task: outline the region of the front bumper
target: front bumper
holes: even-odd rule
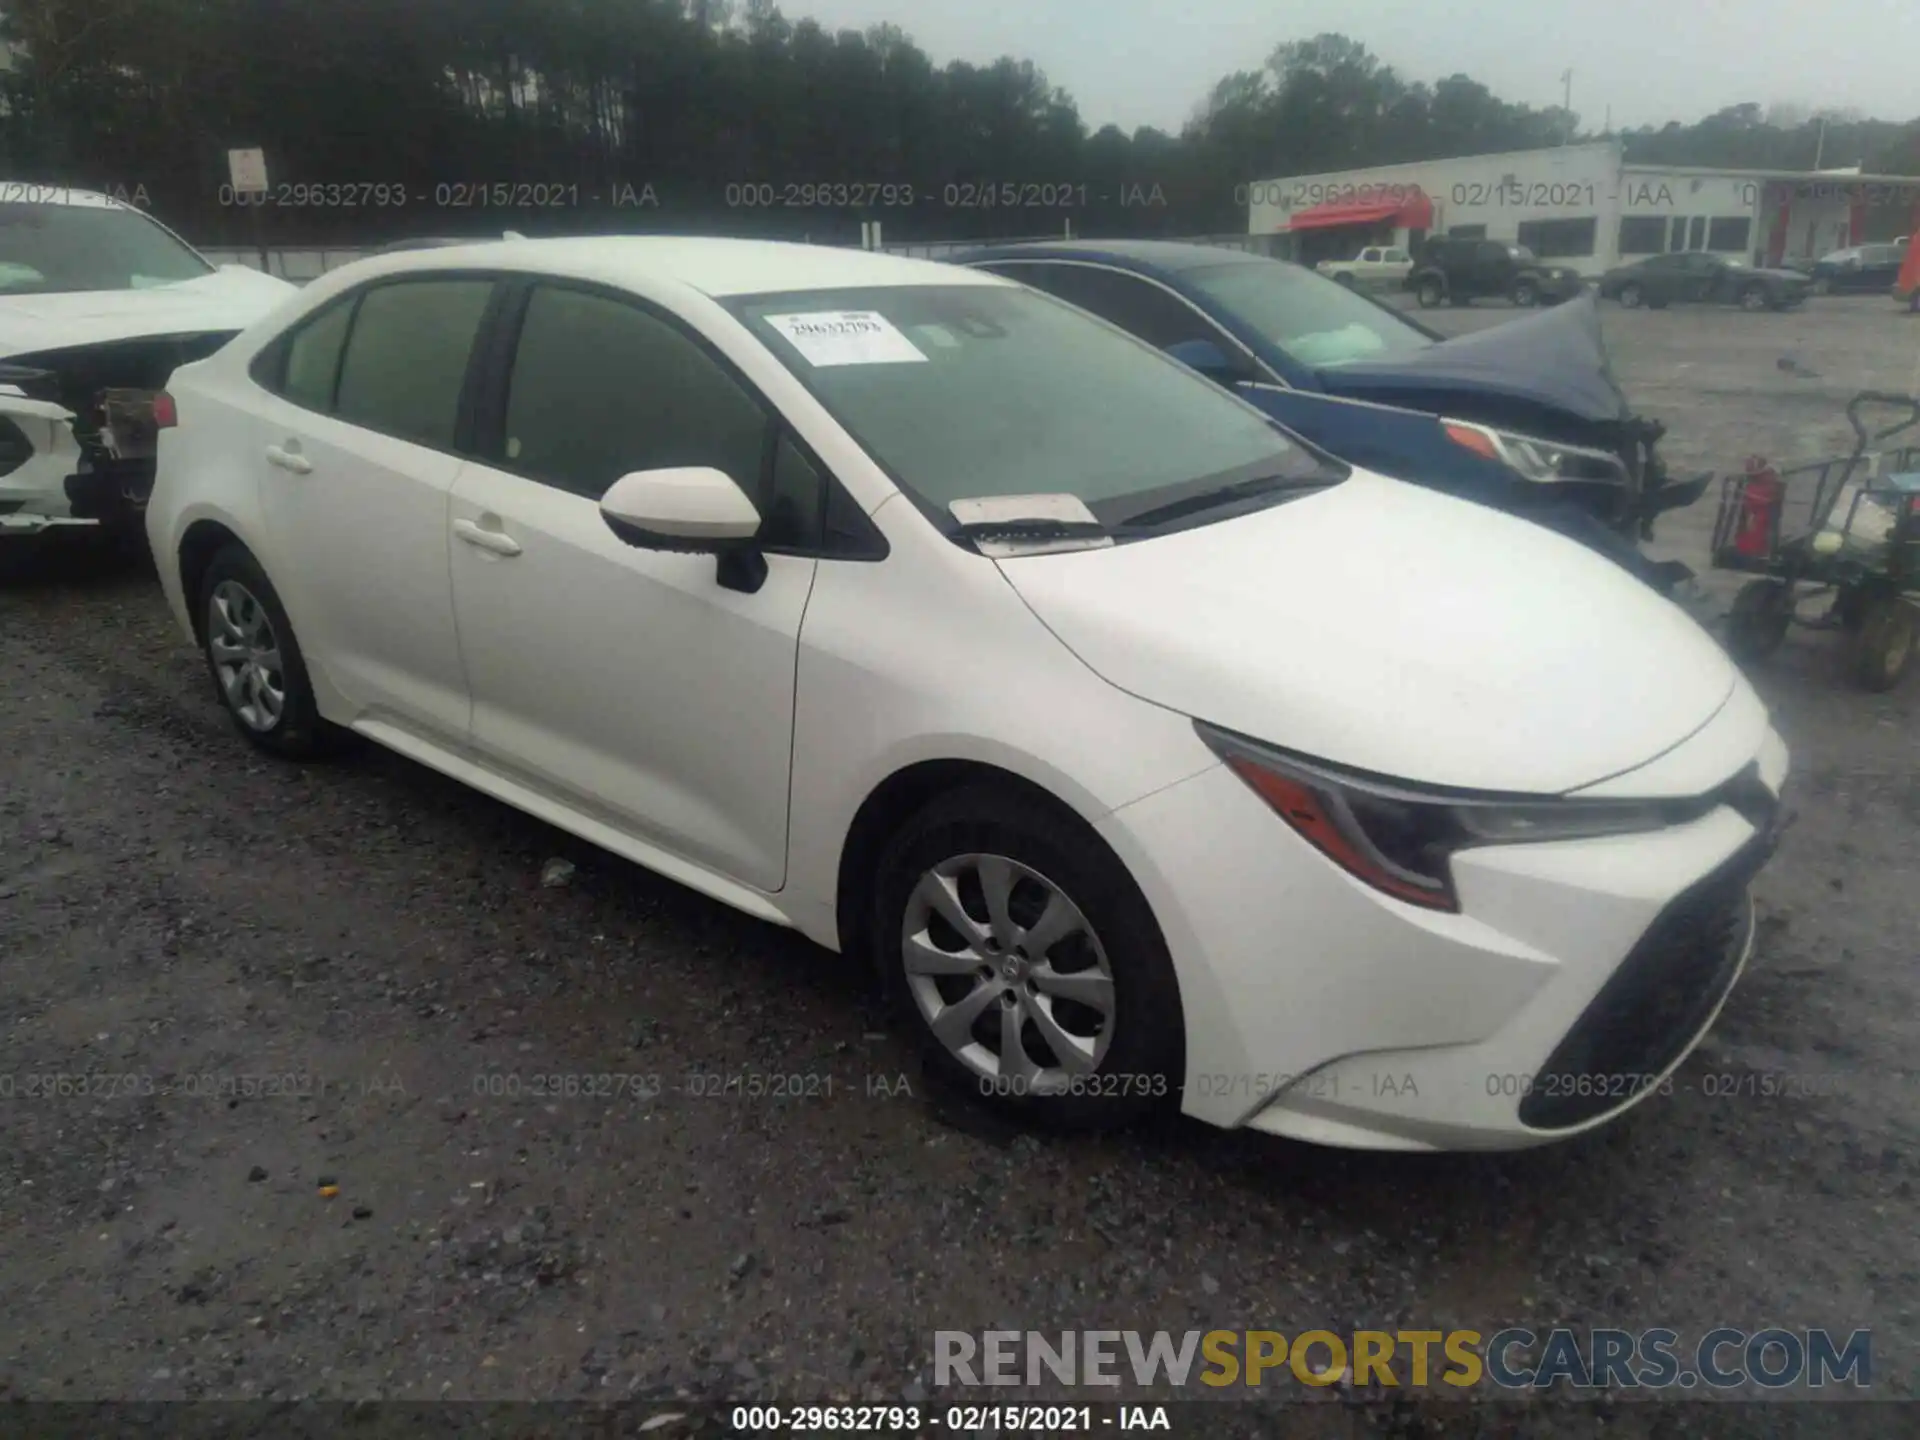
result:
[[[7,426],[0,441],[0,533],[30,534],[56,527],[135,528],[142,518],[156,477],[151,433],[135,431],[131,445],[84,445],[76,434],[74,413],[55,401],[0,392],[0,425]]]
[[[54,526],[95,525],[98,521],[75,513],[67,481],[79,472],[84,455],[73,429],[74,414],[56,402],[0,393],[0,421],[8,424],[8,459],[5,473],[0,473],[0,533],[35,533]]]
[[[1506,1149],[1540,1144],[1602,1124],[1666,1087],[1673,1070],[1706,1032],[1745,964],[1753,933],[1746,884],[1771,849],[1770,825],[1726,804],[1691,823],[1653,834],[1468,850],[1454,861],[1461,914],[1417,910],[1366,887],[1298,840],[1232,772],[1221,767],[1123,808],[1101,825],[1154,904],[1175,959],[1188,1026],[1182,1110],[1200,1119],[1318,1143],[1377,1150]],[[1766,793],[1776,797],[1785,775],[1785,750],[1769,729],[1753,764]]]

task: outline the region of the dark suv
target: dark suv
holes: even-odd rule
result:
[[[1513,243],[1479,238],[1439,237],[1427,242],[1406,282],[1423,307],[1432,308],[1447,303],[1461,306],[1481,297],[1503,297],[1520,306],[1559,303],[1581,292],[1584,282],[1572,268],[1545,265],[1527,247]]]

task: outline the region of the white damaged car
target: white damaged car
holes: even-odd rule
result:
[[[154,400],[177,365],[204,358],[299,289],[288,282],[239,266],[215,266],[148,214],[104,196],[64,187],[14,184],[0,187],[0,537],[37,533],[54,526],[84,526],[138,538],[154,475]]]

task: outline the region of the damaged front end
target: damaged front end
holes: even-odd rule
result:
[[[153,487],[158,429],[155,402],[175,368],[211,355],[235,333],[222,331],[138,338],[14,356],[0,363],[0,532],[31,533],[58,526],[88,526],[115,532],[137,532]]]
[[[1497,327],[1457,336],[1413,354],[1335,367],[1321,373],[1330,393],[1422,410],[1544,442],[1518,469],[1529,479],[1547,483],[1620,534],[1648,539],[1658,514],[1690,504],[1704,493],[1709,475],[1675,482],[1657,451],[1666,426],[1634,413],[1613,372],[1592,293]]]

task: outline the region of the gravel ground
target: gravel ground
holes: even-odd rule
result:
[[[1628,1327],[1873,1327],[1875,1396],[1914,1396],[1916,1106],[1913,842],[1920,819],[1919,684],[1876,698],[1846,685],[1827,636],[1797,634],[1758,678],[1795,753],[1798,818],[1759,885],[1764,927],[1753,967],[1674,1093],[1589,1139],[1509,1157],[1394,1157],[1326,1151],[1174,1121],[1124,1138],[1048,1140],[1008,1134],[929,1093],[856,966],[678,888],[381,750],[306,769],[258,759],[228,728],[195,655],[171,629],[151,573],[16,550],[0,559],[0,1084],[0,1397],[73,1400],[766,1398],[928,1401],[933,1329]],[[1825,301],[1794,315],[1605,311],[1622,384],[1671,427],[1675,468],[1726,467],[1753,450],[1791,459],[1846,447],[1838,406],[1854,388],[1913,384],[1920,324],[1873,302]],[[1339,1435],[1469,1424],[1486,1434],[1699,1434],[1703,1406],[1617,1404],[1609,1414],[1487,1404],[1467,1416],[1399,1403]],[[1740,1410],[1740,1433],[1778,1432],[1784,1410],[1858,1426],[1859,1405]],[[1711,500],[1668,523],[1662,546],[1701,566]],[[617,1077],[576,1098],[524,1094],[546,1075]],[[1214,1406],[1193,1433],[1250,1425],[1248,1406]],[[1435,317],[1451,329],[1510,319],[1492,305]],[[28,1076],[86,1076],[79,1094],[29,1092]],[[745,1092],[766,1076],[799,1077],[779,1099]]]

